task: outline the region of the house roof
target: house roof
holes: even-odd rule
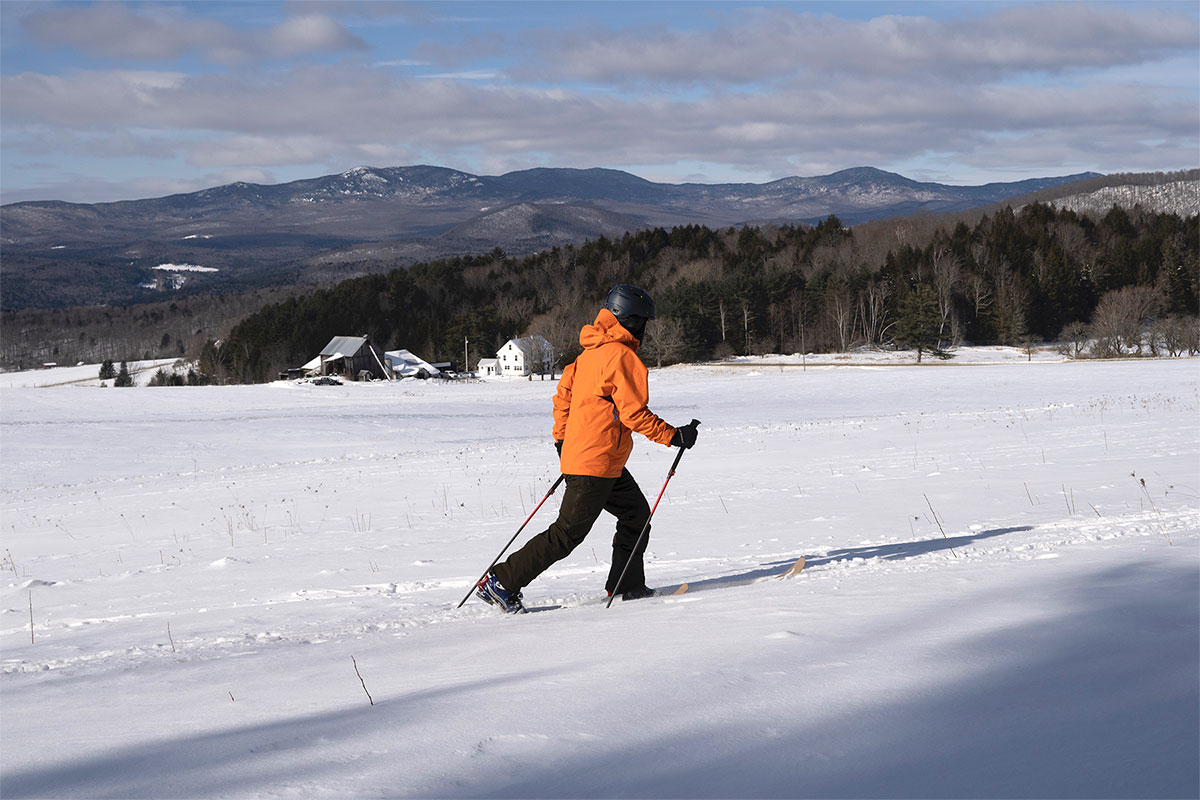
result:
[[[532,336],[510,339],[508,343],[520,350],[527,356],[533,348],[539,348],[544,352],[553,350],[552,346],[544,337],[537,335]]]
[[[360,350],[366,343],[366,337],[350,336],[340,336],[332,338],[320,353],[322,357],[330,358],[347,357],[352,356]]]
[[[387,351],[385,355],[391,364],[393,371],[403,377],[409,377],[417,374],[420,370],[424,369],[428,375],[433,376],[440,374],[440,370],[436,367],[405,349]]]

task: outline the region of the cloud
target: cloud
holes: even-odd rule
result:
[[[1052,72],[1133,64],[1197,48],[1196,21],[1185,14],[1143,8],[1135,12],[1114,6],[1079,4],[1037,4],[1002,9],[983,17],[944,21],[923,17],[883,16],[863,21],[775,8],[753,11],[709,31],[619,29],[599,27],[567,33],[527,32],[521,48],[531,55],[512,69],[519,80],[550,72],[569,79],[601,83],[750,83],[810,75],[834,75],[907,77],[953,75],[960,79],[991,80],[1038,71]]]
[[[22,18],[21,23],[34,41],[44,45],[73,47],[86,54],[111,59],[139,61],[162,61],[175,60],[194,53],[211,62],[223,65],[242,65],[269,59],[283,59],[367,49],[365,42],[327,15],[312,13],[286,19],[282,22],[265,28],[240,30],[214,19],[184,16],[173,7],[150,4],[133,9],[120,2],[100,2],[89,5],[64,5],[35,11]]]
[[[329,16],[311,14],[289,19],[269,29],[266,33],[264,51],[277,58],[290,58],[321,53],[333,53],[352,50],[366,50],[366,45],[361,38],[351,34]]]
[[[411,79],[391,72],[342,66],[317,66],[254,77],[123,71],[83,71],[60,77],[27,73],[2,79],[8,137],[20,133],[18,126],[55,126],[74,131],[109,131],[160,139],[171,134],[191,163],[210,168],[320,163],[369,152],[389,142],[401,152],[441,163],[463,164],[479,157],[588,166],[686,161],[725,163],[780,173],[806,163],[885,164],[931,152],[957,153],[998,167],[1011,164],[1023,148],[1034,156],[1048,137],[1077,149],[1076,161],[1122,153],[1157,157],[1164,168],[1191,163],[1196,146],[1195,105],[1188,97],[1152,93],[1139,86],[1105,86],[1102,94],[1089,85],[1045,87],[1006,85],[975,86],[943,81],[914,84],[903,80],[836,78],[822,82],[790,81],[769,92],[718,91],[690,101],[659,94],[628,94]]]
[[[494,80],[498,77],[500,73],[494,70],[469,70],[460,72],[438,73],[417,76],[425,79],[446,80],[478,80],[487,81]]]
[[[472,29],[373,59],[306,62],[305,55],[355,51],[360,42],[324,11],[338,7],[315,1],[290,4],[283,23],[246,30],[184,17],[172,6],[55,6],[24,17],[42,26],[61,19],[56,42],[166,62],[192,51],[223,63],[271,61],[270,67],[192,74],[170,69],[77,69],[54,74],[33,71],[1,75],[5,182],[37,172],[31,162],[142,155],[142,170],[176,171],[182,162],[213,176],[232,170],[296,175],[341,170],[357,164],[435,163],[488,174],[539,165],[653,168],[654,175],[704,173],[763,176],[812,175],[863,164],[885,167],[937,162],[941,174],[1061,175],[1064,171],[1170,169],[1195,166],[1198,147],[1194,19],[1151,8],[1075,5],[984,6],[987,15],[943,20],[895,16],[850,21],[777,7],[745,11],[715,30],[579,30],[551,35],[502,34],[483,42]],[[370,4],[346,15],[374,13]]]
[[[354,17],[375,21],[397,18],[412,24],[426,24],[435,18],[434,9],[426,3],[408,2],[397,0],[288,0],[284,4],[285,11],[300,16],[319,14],[343,17]]]
[[[273,136],[233,135],[203,140],[188,149],[188,162],[200,167],[243,168],[282,166],[300,164],[321,163],[327,161],[330,153],[342,147],[339,142],[318,136],[306,135],[277,135]]]
[[[0,93],[4,95],[5,138],[25,124],[58,126],[65,130],[103,130],[137,128],[136,119],[152,119],[156,110],[169,106],[189,80],[187,74],[174,72],[118,70],[96,71],[81,70],[59,76],[28,72],[12,76],[0,76]],[[162,123],[149,126],[162,129]]]
[[[54,126],[37,125],[25,128],[19,135],[6,136],[3,149],[33,158],[47,158],[47,163],[51,163],[53,156],[65,153],[87,153],[94,158],[113,159],[165,160],[178,157],[181,143],[176,139],[166,136],[142,133],[136,134],[128,130],[84,131],[69,130]]]
[[[155,175],[139,175],[116,179],[108,179],[90,174],[69,171],[56,174],[55,178],[38,185],[25,188],[4,190],[3,203],[44,200],[50,198],[67,202],[91,203],[138,199],[188,193],[240,181],[271,185],[277,181],[273,174],[265,170],[248,169],[215,171],[183,178]]]

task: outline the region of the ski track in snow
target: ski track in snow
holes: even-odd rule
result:
[[[1200,423],[1197,361],[1143,362],[787,371],[676,367],[651,374],[652,407],[669,422],[701,418],[699,445],[684,457],[655,517],[646,574],[665,596],[603,608],[609,530],[606,516],[578,550],[525,589],[526,605],[560,609],[508,618],[462,595],[557,477],[548,431],[552,382],[108,389],[1,389],[4,553],[0,568],[0,681],[4,710],[1,792],[7,796],[540,796],[1197,796],[1200,741]],[[665,449],[639,440],[629,467],[653,499],[671,458]],[[552,521],[558,498],[552,498],[515,546]],[[802,554],[807,564],[799,576],[777,579]]]

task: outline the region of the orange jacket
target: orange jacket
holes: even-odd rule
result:
[[[563,371],[553,402],[554,420],[553,437],[563,442],[559,468],[565,474],[612,478],[620,476],[632,450],[631,431],[636,431],[651,440],[669,446],[676,429],[648,410],[648,370],[635,353],[640,342],[621,325],[610,311],[602,308],[593,324],[582,327],[579,340],[585,351]]]

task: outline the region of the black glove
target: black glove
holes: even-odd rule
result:
[[[694,419],[687,425],[677,428],[669,445],[689,449],[695,445],[697,438],[697,427],[701,424],[698,420]]]
[[[561,457],[562,448],[563,444],[563,440],[555,440],[555,447],[558,454]]]

